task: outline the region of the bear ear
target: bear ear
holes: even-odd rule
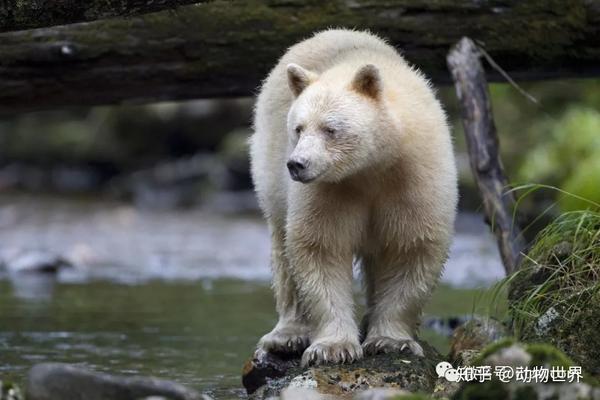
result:
[[[317,75],[313,72],[303,68],[301,66],[291,63],[293,64],[288,64],[287,69],[288,84],[295,97],[298,97],[302,92],[308,86],[317,79]]]
[[[382,90],[382,84],[379,70],[371,63],[360,68],[354,77],[352,84],[352,88],[358,92],[374,99],[378,99]]]

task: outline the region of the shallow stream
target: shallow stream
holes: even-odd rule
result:
[[[23,251],[51,250],[73,261],[77,265],[56,275],[16,274],[6,270],[0,273],[0,378],[23,382],[27,370],[35,363],[46,361],[78,363],[97,370],[129,375],[153,375],[187,384],[216,398],[244,397],[240,379],[241,368],[259,337],[271,328],[276,319],[269,279],[268,259],[269,245],[267,229],[259,217],[210,211],[140,211],[125,205],[27,198],[0,201],[0,260],[8,260]],[[474,287],[486,286],[503,274],[493,240],[477,215],[462,214],[457,223],[457,233],[441,287],[436,291],[426,310],[427,316],[461,316],[475,311],[482,293]],[[443,351],[447,349],[447,340],[427,328],[421,334]]]

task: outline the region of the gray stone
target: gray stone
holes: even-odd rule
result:
[[[171,400],[198,400],[202,398],[198,393],[174,382],[147,377],[124,377],[89,371],[79,366],[57,363],[42,363],[34,366],[29,372],[26,390],[28,400],[104,400],[108,399],[115,400],[136,400],[156,396]]]

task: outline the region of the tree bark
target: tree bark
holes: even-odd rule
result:
[[[469,38],[463,38],[450,52],[447,58],[448,66],[452,74],[460,105],[471,168],[480,193],[482,197],[486,216],[496,237],[507,276],[517,269],[525,243],[519,227],[519,217],[512,213],[515,209],[515,201],[513,193],[509,191],[508,183],[499,154],[499,144],[490,103],[487,82],[477,46]]]
[[[392,2],[381,0],[332,1],[328,2],[288,0],[255,1],[227,1],[217,0],[142,15],[0,34],[0,113],[13,113],[31,110],[76,105],[93,105],[130,101],[141,102],[209,97],[243,96],[253,94],[266,74],[287,47],[321,29],[339,26],[368,29],[389,39],[406,57],[437,82],[449,82],[444,60],[449,47],[465,34],[478,41],[501,66],[516,79],[537,79],[559,77],[580,77],[600,74],[600,0],[496,0],[483,2],[478,0],[443,0],[432,2],[421,0],[403,0]],[[490,74],[491,79],[498,79],[498,74]]]

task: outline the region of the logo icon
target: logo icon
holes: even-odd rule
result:
[[[452,367],[451,363],[444,361],[441,362],[436,365],[436,371],[439,377],[445,377],[448,381],[453,382],[458,382],[460,378],[460,375],[458,371]]]
[[[452,365],[448,362],[444,361],[440,362],[439,362],[436,367],[436,371],[438,375],[438,377],[443,377],[445,376],[445,372],[450,369],[453,369]]]

